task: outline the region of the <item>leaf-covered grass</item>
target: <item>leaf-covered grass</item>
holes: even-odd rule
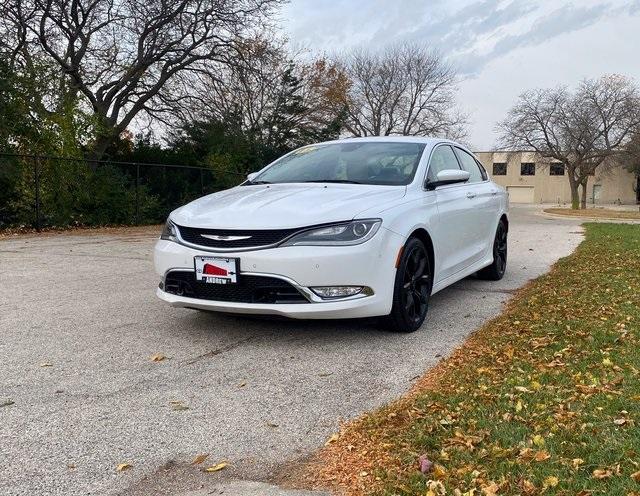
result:
[[[573,255],[559,261],[550,273],[534,281],[516,295],[503,314],[476,332],[464,346],[426,375],[407,397],[344,426],[339,437],[328,445],[313,468],[317,484],[342,488],[348,494],[403,495],[462,494],[466,495],[539,494],[576,495],[640,495],[640,225],[587,224],[585,240]],[[418,459],[422,454],[435,465],[424,474],[419,470]]]

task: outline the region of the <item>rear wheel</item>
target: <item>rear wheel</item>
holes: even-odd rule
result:
[[[397,332],[413,332],[421,326],[426,316],[432,285],[432,275],[427,250],[423,242],[416,238],[410,238],[405,245],[397,269],[395,281],[392,311],[387,318],[390,328]]]
[[[506,270],[507,258],[507,227],[505,221],[500,219],[495,235],[493,249],[493,263],[478,272],[478,276],[483,279],[492,280],[496,281],[502,279]]]

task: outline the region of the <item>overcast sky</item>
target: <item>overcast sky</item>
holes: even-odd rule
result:
[[[368,47],[376,49],[386,44],[408,40],[416,40],[437,48],[457,69],[460,75],[458,102],[471,119],[468,142],[477,150],[489,149],[496,144],[495,123],[502,119],[519,94],[530,88],[574,84],[586,77],[596,77],[608,73],[618,73],[633,77],[640,85],[640,0],[579,0],[574,2],[557,0],[487,0],[476,2],[457,0],[378,0],[365,2],[353,0],[291,0],[282,13],[282,23],[292,42],[319,52],[334,53],[353,47]]]

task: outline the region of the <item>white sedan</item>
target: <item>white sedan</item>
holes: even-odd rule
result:
[[[390,329],[403,332],[416,331],[424,321],[431,295],[474,272],[485,279],[500,280],[505,272],[507,256],[508,200],[505,190],[491,181],[479,161],[463,145],[443,139],[404,137],[374,137],[331,141],[298,148],[252,175],[241,185],[203,197],[171,212],[154,252],[155,268],[161,279],[156,296],[176,307],[249,314],[273,314],[302,319],[385,317]]]

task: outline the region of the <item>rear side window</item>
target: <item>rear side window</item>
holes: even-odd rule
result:
[[[436,181],[438,173],[443,170],[452,169],[459,170],[460,168],[458,161],[451,147],[447,145],[439,145],[433,152],[430,159],[427,180],[430,182]]]
[[[456,148],[456,152],[457,154],[463,169],[464,170],[470,173],[469,183],[484,181],[484,177],[474,157],[460,148]]]

